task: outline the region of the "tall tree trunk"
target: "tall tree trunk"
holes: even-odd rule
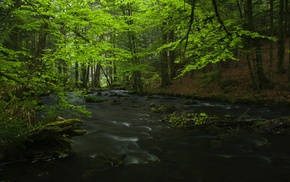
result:
[[[290,91],[290,39],[289,37],[288,44],[289,48],[288,59],[288,88]]]
[[[63,60],[59,60],[57,64],[58,64],[57,66],[58,72],[61,76],[63,85],[64,86],[66,85],[68,80],[67,71],[67,65],[65,61]]]
[[[280,0],[279,3],[279,17],[278,26],[279,24],[278,31],[278,51],[277,56],[278,60],[277,65],[277,73],[282,74],[285,72],[284,64],[285,54],[285,40],[286,36],[285,27],[286,22],[285,19],[285,0]]]
[[[44,23],[41,27],[39,31],[38,43],[36,51],[34,57],[34,61],[33,65],[35,66],[36,65],[41,65],[42,61],[41,60],[42,55],[44,52],[46,45],[47,32],[48,24],[46,23]]]
[[[90,65],[87,66],[87,67],[85,81],[86,79],[86,87],[84,88],[88,88],[89,80],[90,69]]]
[[[80,87],[79,82],[79,66],[78,62],[75,62],[75,85],[78,89],[79,85]]]
[[[285,20],[286,24],[285,25],[285,32],[286,32],[285,34],[287,35],[287,28],[289,32],[288,33],[288,88],[290,91],[290,9],[289,11],[290,6],[290,2],[289,0],[285,0],[287,1],[285,2],[286,6],[285,11],[286,9],[285,16],[286,14]]]
[[[164,88],[170,85],[171,84],[170,80],[169,71],[169,66],[168,51],[167,49],[163,49],[161,52],[161,59],[160,57],[161,65],[161,87]],[[164,27],[162,27],[162,43],[165,44],[167,43],[168,39],[167,33],[165,32]],[[165,22],[163,26],[165,26],[166,24]]]
[[[96,83],[94,83],[95,87],[100,88],[101,87],[100,82],[101,68],[100,64],[96,63],[98,64],[95,66],[94,78],[94,82]]]
[[[269,57],[270,55],[269,66],[269,86],[272,87],[273,85],[272,77],[273,69],[273,65],[274,55],[273,50],[274,46],[273,41],[270,41],[270,53]],[[271,36],[274,36],[274,13],[273,8],[274,10],[273,1],[274,0],[269,0],[270,8],[270,22]]]
[[[269,82],[264,72],[263,60],[262,55],[260,41],[261,40],[258,39],[254,40],[254,45],[256,48],[256,58],[257,74],[259,82],[259,89],[264,89],[269,87]]]
[[[108,68],[108,74],[110,79],[110,83],[113,85],[114,85],[113,72],[113,62],[110,62],[110,66]]]
[[[95,60],[91,60],[91,70],[90,71],[91,75],[90,73],[91,79],[91,88],[94,89],[95,87]]]
[[[138,50],[137,49],[137,44],[136,35],[134,31],[130,30],[128,32],[129,48],[132,55],[132,63],[133,65],[138,67],[139,63],[139,59],[136,54],[137,54]],[[143,92],[143,84],[141,71],[138,69],[134,68],[134,69],[132,72],[132,89],[138,92]],[[129,3],[127,5],[127,10],[123,10],[124,17],[125,16],[132,17],[133,14],[132,5],[133,4]],[[132,25],[134,24],[133,19],[129,18],[126,22],[128,25]]]
[[[82,75],[81,78],[81,88],[87,88],[87,68],[83,63],[81,66]]]
[[[250,55],[248,52],[246,56],[247,57],[247,61],[249,72],[252,82],[252,84],[254,88],[258,88],[255,78],[254,73],[253,75],[252,67],[250,59]]]
[[[175,50],[169,50],[169,67],[170,79],[172,79],[176,77],[176,70],[174,60],[175,62]],[[174,42],[174,30],[171,30],[168,35],[169,40],[170,42]]]
[[[259,84],[258,85],[259,89],[263,89],[269,87],[268,80],[264,72],[263,61],[263,57],[262,59],[260,40],[257,38],[251,38],[251,40],[247,40],[249,45],[251,45],[256,49],[255,52],[256,56],[255,60],[256,64],[256,72]],[[247,25],[247,29],[251,31],[255,31],[255,29],[253,19],[253,15],[252,0],[246,0],[246,9]]]
[[[141,71],[139,70],[134,69],[134,71],[132,73],[133,86],[133,90],[134,90],[141,93],[142,91],[143,93],[143,84]],[[132,61],[134,65],[139,65],[139,61],[137,57],[136,56],[137,51],[136,42],[135,36],[133,32],[129,32],[130,35],[129,36],[131,51],[133,54],[133,56]]]

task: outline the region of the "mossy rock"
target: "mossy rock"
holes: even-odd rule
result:
[[[174,106],[170,105],[160,105],[156,107],[152,107],[151,110],[153,112],[163,114],[170,114],[177,110],[178,109]]]
[[[193,105],[198,104],[198,102],[194,100],[190,99],[189,99],[185,101],[185,105]]]
[[[94,95],[89,95],[85,97],[85,99],[87,102],[91,102],[96,103],[106,101],[102,99],[101,99],[98,97]]]
[[[26,131],[22,133],[18,140],[13,141],[13,145],[4,146],[0,144],[1,149],[2,151],[0,155],[0,160],[6,160],[17,159],[18,157],[23,158],[30,158],[39,153],[43,154],[43,156],[57,152],[65,153],[71,150],[71,145],[69,144],[73,141],[70,139],[74,136],[79,136],[84,134],[87,131],[83,129],[76,125],[83,122],[78,119],[63,119],[55,121],[42,125],[33,127],[33,128]]]

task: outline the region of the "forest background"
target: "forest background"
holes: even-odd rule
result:
[[[70,109],[85,112],[83,107],[69,104],[65,98],[67,91],[107,88],[123,88],[141,93],[149,92],[187,95],[202,98],[225,100],[233,102],[276,102],[286,104],[290,104],[290,66],[289,62],[290,8],[289,0],[211,0],[207,1],[193,0],[75,0],[0,0],[0,130],[11,129],[1,133],[2,138],[14,136],[22,127],[14,128],[20,123],[31,125],[44,118],[39,118],[37,112],[45,108],[39,102],[39,96],[49,94],[56,94],[58,99],[58,105],[48,109],[51,115],[58,115],[60,111]],[[2,139],[0,143],[3,146],[6,140]]]

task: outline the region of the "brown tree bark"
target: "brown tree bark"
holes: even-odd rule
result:
[[[79,66],[78,62],[75,62],[75,85],[78,89],[79,85],[80,87],[79,82]]]
[[[278,48],[277,59],[278,57],[277,66],[277,72],[278,74],[282,74],[285,73],[284,61],[285,57],[285,37],[286,39],[285,25],[286,21],[285,20],[285,0],[280,0],[279,3],[279,13],[278,30]]]
[[[175,62],[175,50],[169,50],[169,58],[168,56],[169,62],[169,68],[170,78],[171,80],[176,77],[176,70],[174,60]],[[170,30],[169,34],[168,32],[168,37],[170,42],[174,42],[174,30]]]
[[[161,88],[164,88],[170,85],[171,84],[170,80],[169,71],[169,64],[168,51],[167,49],[163,49],[161,52],[161,58],[160,56],[161,66]],[[166,31],[165,33],[164,27],[166,23],[165,22],[162,28],[162,43],[165,44],[166,44],[168,40],[168,35]]]
[[[269,66],[269,84],[271,88],[273,85],[272,77],[273,71],[274,54],[273,50],[274,48],[274,44],[272,40],[270,43],[270,52],[269,57],[270,55]],[[274,36],[274,9],[273,0],[269,0],[270,8],[270,26],[271,36]]]
[[[97,63],[96,67],[95,65],[94,80],[94,87],[100,88],[101,87],[100,82],[101,68],[100,64]]]
[[[48,25],[49,24],[45,23],[40,27],[38,39],[38,43],[36,51],[34,57],[34,63],[32,64],[36,65],[40,65],[42,63],[41,59],[42,55],[43,54],[46,47],[46,41],[48,33],[47,31]],[[47,21],[49,18],[50,17],[46,17]]]
[[[255,49],[255,53],[256,57],[255,58],[256,68],[256,72],[258,80],[258,89],[264,89],[269,87],[269,82],[264,72],[263,60],[261,52],[261,44],[259,39],[257,38],[248,38],[247,41],[249,47],[253,46]],[[253,7],[252,0],[246,0],[246,12],[245,16],[247,17],[247,21],[246,28],[251,31],[255,31],[253,15]]]
[[[129,48],[132,55],[132,64],[137,66],[140,64],[139,59],[136,54],[137,54],[138,50],[137,49],[137,43],[136,36],[135,32],[131,31],[128,31]],[[132,89],[135,91],[139,92],[143,92],[143,86],[142,75],[141,70],[134,69],[132,72]],[[132,6],[131,2],[127,4],[127,9],[122,11],[125,16],[127,16],[131,17],[133,13]],[[133,23],[134,23],[132,19],[130,19],[125,22],[129,25],[133,25]]]

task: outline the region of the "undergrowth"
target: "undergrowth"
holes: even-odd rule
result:
[[[214,117],[212,116],[210,116],[205,113],[186,113],[178,114],[174,113],[170,115],[169,114],[168,122],[174,126],[177,127],[184,127],[192,125],[195,126],[202,125],[206,123],[211,119]]]

